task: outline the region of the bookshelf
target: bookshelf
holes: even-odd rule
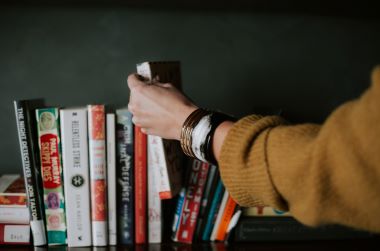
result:
[[[163,0],[159,2],[151,0],[135,1],[130,0],[60,1],[18,1],[3,1],[0,10],[0,31],[2,35],[0,42],[0,81],[3,87],[0,95],[0,108],[6,118],[0,127],[0,155],[2,160],[0,174],[21,171],[12,103],[14,98],[45,97],[47,103],[65,106],[81,105],[93,102],[102,102],[118,107],[126,104],[128,95],[125,79],[128,74],[135,71],[135,63],[147,60],[170,59],[181,60],[185,92],[202,106],[221,109],[239,116],[255,112],[274,112],[281,108],[291,120],[297,122],[307,121],[320,122],[339,104],[360,94],[369,85],[369,72],[380,59],[380,36],[379,32],[380,24],[374,8],[362,1],[358,3],[341,5],[339,1],[293,1],[285,4],[281,1],[188,1]],[[378,239],[349,241],[327,241],[320,243],[235,243],[229,247],[236,251],[252,248],[318,248],[359,246],[365,248]],[[209,244],[189,246],[165,243],[160,248],[212,248]],[[132,248],[118,246],[117,250],[129,250]]]

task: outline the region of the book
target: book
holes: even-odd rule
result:
[[[206,223],[206,218],[209,212],[212,202],[211,204],[211,199],[213,198],[219,178],[219,174],[217,166],[213,165],[211,165],[207,179],[203,196],[201,203],[196,229],[194,237],[194,240],[200,240],[201,238],[202,232],[204,231]]]
[[[232,217],[235,211],[236,205],[237,205],[230,195],[228,195],[228,199],[221,219],[220,224],[218,228],[216,233],[215,240],[220,241],[224,241],[226,236],[228,227]]]
[[[117,236],[118,243],[126,245],[134,243],[134,168],[134,127],[132,121],[132,115],[127,108],[120,108],[116,110],[116,127],[117,155],[116,159],[117,163],[117,213],[118,218],[117,225]]]
[[[68,108],[60,110],[61,128],[64,185],[66,211],[67,229],[67,243],[69,247],[78,247],[89,246],[92,244],[91,235],[90,201],[90,185],[89,172],[88,149],[88,142],[87,138],[88,134],[87,121],[87,109],[84,107],[80,108]]]
[[[223,215],[229,198],[229,194],[227,190],[225,190],[218,210],[217,215],[215,222],[214,226],[213,224],[213,229],[211,233],[210,240],[215,242],[218,231],[218,230],[221,224],[222,218]]]
[[[161,243],[163,234],[163,228],[162,207],[161,200],[159,195],[158,188],[157,177],[159,177],[159,168],[158,164],[151,147],[152,144],[149,144],[149,141],[153,139],[148,136],[148,197],[148,243]]]
[[[40,170],[39,156],[38,155],[37,134],[34,111],[38,107],[43,107],[43,100],[37,100],[15,100],[14,104],[20,148],[21,157],[24,175],[26,191],[28,200],[27,201],[29,210],[31,231],[32,231],[33,241],[34,246],[39,246],[46,245],[47,243],[44,219],[43,200],[41,193],[42,193],[42,188]]]
[[[134,163],[134,174],[135,208],[135,244],[141,244],[146,243],[147,237],[147,135],[141,132],[141,128],[135,126],[135,144],[134,154],[135,158]]]
[[[46,226],[48,241],[48,245],[59,245],[66,244],[67,240],[65,212],[65,204],[63,186],[62,161],[61,143],[59,117],[59,112],[58,108],[42,108],[40,109],[36,109],[36,117],[38,132],[40,155],[41,172],[43,184]]]
[[[186,187],[185,197],[183,203],[182,210],[177,231],[175,235],[175,241],[186,243],[192,243],[195,230],[197,222],[201,201],[210,165],[208,163],[204,163],[194,158],[191,162],[191,170],[189,176],[187,177],[188,181]]]
[[[108,227],[109,241],[109,245],[117,245],[117,225],[116,212],[117,208],[116,203],[116,150],[115,119],[115,114],[109,112],[106,116],[106,126],[107,134],[106,132],[107,144],[107,189],[108,197],[107,195],[108,203]]]
[[[30,239],[30,225],[28,224],[20,225],[10,224],[6,224],[0,223],[0,245],[29,245],[31,240]]]
[[[152,139],[148,140],[152,153],[156,159],[155,162],[157,162],[159,167],[158,186],[159,195],[161,199],[170,199],[177,195],[181,188],[181,180],[182,158],[183,154],[180,147],[180,143],[175,140],[167,140],[157,136],[150,135],[147,137]],[[137,72],[148,80],[145,82],[150,85],[157,77],[161,83],[172,83],[176,88],[181,89],[181,84],[180,63],[177,61],[169,61],[167,62],[145,62],[137,65]]]
[[[1,207],[0,205],[0,223],[20,224],[29,224],[30,219],[28,207]]]
[[[202,233],[202,237],[201,237],[203,241],[209,241],[213,230],[213,227],[215,223],[218,213],[219,209],[225,190],[224,186],[221,179],[219,177],[217,186],[214,195],[212,199],[210,208],[207,215],[205,227]]]
[[[24,177],[21,176],[17,174],[7,174],[9,175],[4,175],[0,176],[0,207],[22,207],[26,208],[27,204],[27,200],[26,196],[25,185]]]
[[[92,242],[94,246],[106,246],[108,242],[107,205],[106,178],[106,157],[105,122],[105,109],[104,105],[88,105],[88,129],[90,170],[91,188],[91,209],[92,231]]]
[[[235,230],[235,241],[238,242],[261,241],[284,241],[307,240],[332,240],[347,239],[368,238],[373,234],[363,231],[361,231],[337,225],[328,225],[317,227],[311,227],[304,225],[297,221],[292,217],[280,217],[272,216],[264,217],[254,217],[242,217],[238,223]]]

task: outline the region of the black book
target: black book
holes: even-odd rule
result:
[[[333,240],[346,239],[369,238],[373,234],[363,231],[361,231],[338,225],[328,225],[317,227],[312,227],[306,226],[297,221],[292,217],[243,217],[238,223],[235,230],[235,241],[240,242],[263,241],[280,241],[313,240]]]
[[[42,192],[42,184],[40,170],[40,161],[38,153],[38,145],[35,113],[35,109],[43,107],[43,100],[38,99],[36,100],[18,100],[14,101],[14,105],[20,146],[20,150],[28,202],[28,206],[30,213],[30,223],[32,232],[33,242],[35,246],[47,245],[47,243],[44,219],[44,212]]]
[[[116,127],[117,155],[116,159],[117,167],[116,169],[117,179],[116,189],[117,193],[117,236],[118,244],[122,244],[125,245],[134,243],[134,185],[134,130],[132,120],[132,114],[126,109],[116,109]]]

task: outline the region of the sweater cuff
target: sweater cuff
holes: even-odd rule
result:
[[[251,115],[242,119],[235,123],[228,133],[223,143],[220,156],[219,165],[222,180],[233,199],[239,204],[247,207],[268,205],[281,210],[287,210],[287,206],[285,202],[278,193],[273,183],[268,165],[266,153],[266,148],[268,136],[271,128],[284,123],[283,118],[276,116],[269,116],[263,117],[255,115]]]

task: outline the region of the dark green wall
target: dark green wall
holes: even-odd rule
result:
[[[335,107],[347,100],[358,96],[369,84],[370,71],[380,60],[380,22],[374,19],[275,14],[262,14],[246,11],[166,10],[154,9],[132,9],[124,7],[102,8],[89,8],[83,7],[67,7],[0,7],[0,109],[2,117],[0,127],[0,173],[21,172],[21,167],[12,99],[44,97],[49,105],[70,106],[85,105],[91,103],[106,103],[116,107],[127,105],[129,94],[126,83],[127,75],[135,70],[135,63],[147,60],[181,60],[184,91],[201,106],[220,109],[239,116],[255,112],[272,112],[282,108],[290,120],[296,122],[322,122]]]

